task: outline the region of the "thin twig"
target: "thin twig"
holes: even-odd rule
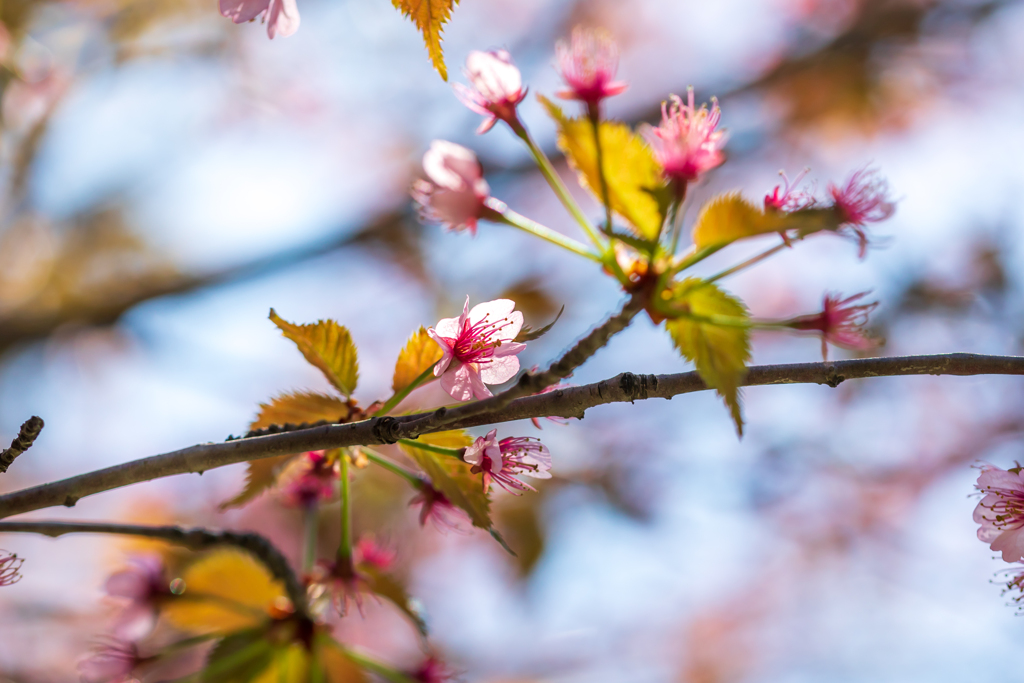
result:
[[[281,580],[297,612],[305,614],[307,610],[305,590],[284,555],[265,536],[250,532],[215,532],[200,528],[187,529],[177,526],[150,526],[125,524],[53,521],[48,520],[28,522],[0,522],[0,533],[35,533],[55,538],[69,533],[91,533],[125,535],[159,539],[198,551],[217,546],[228,545],[245,550],[258,558],[277,579]]]
[[[604,404],[670,397],[708,389],[695,372],[665,375],[638,375],[628,372],[594,384],[561,388],[547,393],[520,398],[495,411],[465,416],[432,429],[411,428],[416,422],[434,414],[424,413],[398,417],[381,417],[348,424],[329,425],[292,432],[199,445],[130,462],[0,496],[0,518],[58,505],[72,506],[82,497],[132,484],[183,473],[198,472],[245,461],[315,450],[387,443],[432,431],[479,426],[531,418],[552,416],[582,418],[587,409]],[[860,359],[749,367],[744,386],[812,383],[836,386],[844,380],[889,376],[930,375],[1024,375],[1024,357],[956,353],[950,354]]]
[[[9,467],[17,457],[29,449],[39,435],[44,426],[44,422],[39,416],[32,416],[21,425],[18,436],[12,442],[10,447],[0,452],[0,474],[5,473]]]

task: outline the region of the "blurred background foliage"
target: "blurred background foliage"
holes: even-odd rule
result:
[[[0,268],[0,434],[9,439],[33,412],[48,422],[39,444],[0,481],[7,490],[242,431],[261,401],[280,391],[323,384],[264,319],[271,305],[292,321],[332,317],[349,326],[361,350],[363,405],[386,394],[394,358],[410,330],[454,313],[464,297],[510,296],[535,327],[567,307],[559,325],[524,356],[526,366],[550,360],[617,304],[617,289],[587,265],[492,225],[475,240],[418,224],[406,192],[429,140],[441,136],[476,148],[497,197],[557,230],[574,231],[513,138],[502,130],[474,139],[475,120],[431,69],[417,31],[384,0],[300,0],[303,26],[294,37],[269,41],[259,25],[236,26],[220,17],[212,0],[3,0]],[[1014,674],[1023,628],[989,580],[994,569],[970,522],[972,465],[979,457],[1005,466],[1019,456],[1024,395],[1013,378],[899,378],[826,387],[768,387],[747,391],[748,435],[738,444],[723,410],[709,395],[597,409],[582,422],[542,424],[557,476],[535,495],[498,500],[498,525],[519,556],[510,559],[486,536],[420,530],[406,504],[409,491],[373,468],[359,471],[357,526],[397,549],[401,572],[424,607],[438,648],[472,681],[960,681]],[[700,100],[717,93],[730,134],[729,162],[696,192],[698,200],[740,186],[754,199],[774,186],[776,169],[810,166],[819,186],[869,162],[883,170],[902,200],[886,243],[861,264],[851,244],[816,240],[726,284],[763,316],[813,311],[825,290],[873,291],[882,304],[873,322],[886,354],[958,351],[1021,352],[1021,167],[1024,61],[1021,2],[967,0],[463,0],[445,33],[452,80],[469,49],[509,48],[533,93],[554,91],[553,43],[578,24],[607,27],[619,40],[628,92],[609,104],[617,119],[654,122],[662,99],[693,84]],[[100,593],[103,577],[140,548],[104,539],[6,538],[0,544],[27,558],[24,581],[0,594],[0,681],[65,681],[110,612]],[[299,519],[269,494],[243,510],[217,513],[217,504],[238,490],[241,467],[158,482],[84,501],[64,516],[259,528],[296,556]],[[676,372],[685,366],[646,320],[616,340],[573,379],[581,384],[622,372]],[[366,615],[337,620],[337,637],[399,661],[416,659],[416,640],[389,606],[369,604]],[[814,360],[818,342],[763,336],[755,344],[755,362]],[[523,117],[554,156],[554,133],[531,96]],[[321,531],[324,553],[336,542],[336,517],[327,509]],[[536,435],[528,422],[501,431]]]

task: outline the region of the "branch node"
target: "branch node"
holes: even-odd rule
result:
[[[5,473],[9,467],[17,457],[29,449],[39,435],[44,426],[44,422],[39,416],[32,416],[21,425],[18,436],[12,442],[10,447],[0,452],[0,473]]]
[[[73,507],[76,505],[78,498],[74,497],[75,496],[67,495],[63,503],[64,507]]]
[[[400,437],[398,431],[400,427],[400,423],[394,418],[389,416],[383,416],[376,419],[372,429],[373,434],[379,443],[388,444],[392,444],[397,443]]]
[[[843,375],[838,373],[835,368],[829,365],[827,372],[826,371],[825,383],[832,388],[836,388],[846,379]]]
[[[631,403],[636,400],[644,400],[649,398],[649,391],[657,389],[658,384],[658,380],[656,376],[652,374],[648,375],[638,375],[627,372],[620,375],[619,386]]]

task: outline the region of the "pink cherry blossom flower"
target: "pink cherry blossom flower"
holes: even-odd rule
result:
[[[710,110],[703,104],[699,110],[695,107],[693,87],[688,89],[688,100],[686,105],[678,96],[671,96],[671,104],[662,102],[662,121],[659,127],[644,126],[641,130],[642,135],[646,138],[663,170],[664,177],[682,184],[696,180],[704,173],[722,164],[725,160],[722,151],[726,138],[726,132],[716,130],[721,114],[716,98],[712,98],[712,106]]]
[[[428,481],[423,481],[418,494],[409,502],[409,506],[420,505],[419,521],[423,527],[429,519],[437,530],[443,533],[449,530],[461,530],[461,524],[466,517],[465,513],[454,505],[443,493],[435,488]]]
[[[877,341],[868,336],[863,329],[867,322],[869,314],[879,303],[853,304],[870,292],[862,292],[841,300],[838,294],[825,294],[822,310],[819,314],[797,317],[786,324],[794,330],[810,332],[822,335],[822,357],[827,360],[827,344],[830,343],[836,346],[852,350],[864,350],[872,348],[877,345]]]
[[[477,438],[475,442],[466,449],[463,459],[472,466],[471,471],[475,473],[483,473],[484,491],[489,490],[492,479],[506,490],[517,495],[522,491],[536,491],[533,487],[515,478],[516,474],[542,479],[550,478],[551,457],[547,448],[536,439],[528,437],[506,437],[498,442],[495,429],[490,431],[486,436]]]
[[[420,664],[415,671],[406,674],[408,678],[419,683],[444,683],[453,679],[455,675],[442,660],[435,656],[431,655]]]
[[[974,510],[973,520],[981,525],[977,533],[979,540],[989,544],[993,551],[1001,552],[1003,560],[1007,562],[1020,562],[1024,556],[1024,477],[1020,466],[1007,470],[986,464],[982,469],[975,486],[984,496]]]
[[[423,166],[429,180],[419,180],[413,185],[412,196],[419,205],[421,216],[427,221],[443,223],[448,230],[467,230],[475,236],[478,219],[485,213],[485,203],[490,194],[490,187],[484,179],[481,165],[471,150],[451,142],[435,140],[424,156]]]
[[[796,190],[810,169],[804,169],[801,173],[797,175],[791,183],[783,171],[779,172],[784,182],[784,186],[777,185],[772,193],[765,195],[764,202],[765,211],[771,210],[788,213],[813,207],[817,203],[812,194]]]
[[[334,464],[330,462],[323,451],[312,451],[300,456],[302,460],[296,466],[301,469],[297,472],[285,472],[292,477],[284,482],[281,491],[283,501],[288,505],[296,507],[311,507],[334,496],[336,483],[340,475]]]
[[[21,580],[22,576],[20,570],[24,560],[13,553],[0,549],[0,587],[14,584]]]
[[[271,40],[277,35],[284,37],[292,36],[298,29],[300,22],[299,14],[295,0],[219,0],[221,16],[227,17],[237,24],[251,21],[259,17],[267,24],[267,33]]]
[[[114,633],[118,638],[134,641],[145,637],[154,627],[157,619],[159,603],[163,600],[172,595],[162,561],[158,556],[144,556],[132,559],[131,567],[111,575],[105,585],[105,591],[109,596],[126,599],[128,603],[120,615],[114,627]]]
[[[77,669],[83,683],[128,683],[134,680],[132,673],[138,666],[147,660],[140,658],[136,644],[116,640],[99,646],[93,654],[78,663]]]
[[[472,111],[487,117],[477,130],[478,135],[490,130],[498,120],[503,120],[514,128],[521,126],[517,118],[516,107],[526,96],[526,91],[523,87],[521,73],[513,63],[508,52],[503,50],[485,52],[472,51],[467,58],[465,72],[471,87],[460,84],[454,86],[456,96]]]
[[[361,537],[353,549],[353,560],[356,565],[366,565],[382,571],[388,570],[394,562],[396,555],[394,551],[379,544],[371,537]]]
[[[468,295],[460,318],[441,319],[427,334],[442,347],[443,357],[434,367],[434,376],[439,377],[442,388],[458,401],[467,401],[473,398],[482,399],[492,396],[486,384],[500,384],[514,377],[520,366],[517,356],[525,348],[525,344],[514,341],[523,324],[523,313],[514,310],[515,302],[505,298],[479,304],[470,311]]]
[[[618,47],[605,31],[588,30],[577,27],[573,31],[570,45],[563,41],[558,42],[556,49],[561,74],[568,88],[557,93],[560,98],[578,100],[592,108],[597,106],[602,99],[622,93],[629,87],[627,83],[614,80],[618,68],[619,58]]]
[[[834,201],[834,207],[841,229],[848,226],[858,241],[860,258],[865,256],[869,240],[865,230],[865,224],[879,222],[892,216],[895,211],[895,203],[889,198],[889,188],[886,180],[878,176],[875,170],[866,168],[854,172],[842,188],[830,182],[828,190]]]

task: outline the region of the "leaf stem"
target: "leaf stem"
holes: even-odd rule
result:
[[[790,245],[783,242],[741,263],[720,272],[704,280],[704,282],[710,283],[734,274],[751,266],[771,256]]]
[[[461,461],[465,448],[449,448],[438,446],[417,440],[409,439],[400,439],[397,443],[415,448],[456,458]]]
[[[339,547],[337,552],[338,562],[351,562],[352,554],[351,496],[349,471],[350,467],[350,460],[347,452],[342,452],[340,458],[340,482],[341,514],[340,518],[341,526]]]
[[[603,157],[603,153],[600,136],[600,114],[599,103],[588,103],[587,107],[588,117],[592,125],[596,154],[596,162],[601,193],[602,201],[605,207],[606,219],[606,230],[611,231],[613,226],[612,213],[608,183],[604,172]]]
[[[308,575],[313,569],[317,556],[318,537],[319,525],[319,508],[318,504],[314,503],[305,508],[304,531],[303,573]]]
[[[515,125],[511,125],[513,132],[526,144],[541,172],[561,202],[578,223],[597,248],[603,252],[607,249],[605,243],[594,229],[575,200],[571,196],[548,158],[532,138],[527,129],[520,122],[516,121]]]
[[[423,480],[413,472],[392,461],[384,456],[363,446],[360,450],[365,454],[368,460],[401,477],[407,481],[413,486],[418,489],[422,486]]]
[[[485,207],[490,210],[490,214],[486,213],[481,217],[514,227],[596,262],[601,263],[602,259],[599,255],[590,250],[583,244],[551,229],[509,209],[505,203],[490,196],[485,202]]]
[[[359,666],[380,676],[391,683],[415,683],[415,680],[403,673],[391,667],[356,650],[345,647],[332,640],[331,643],[335,647],[351,660]]]
[[[383,406],[372,415],[372,417],[377,417],[385,415],[409,395],[414,390],[428,381],[433,373],[434,365],[432,364],[408,385],[394,394]]]

